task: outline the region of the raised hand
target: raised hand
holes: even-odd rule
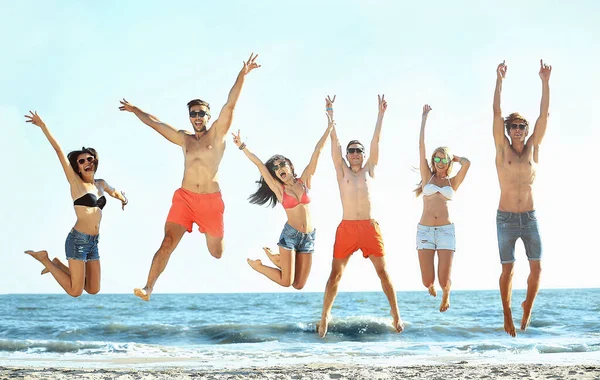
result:
[[[26,120],[26,122],[31,123],[39,127],[46,127],[45,123],[42,120],[37,113],[37,111],[34,112],[30,111],[29,110],[30,115],[23,115],[29,120]]]
[[[330,123],[334,122],[333,121],[333,103],[335,102],[336,96],[335,94],[332,99],[329,95],[325,98],[326,104],[326,112]]]
[[[122,201],[122,209],[123,211],[125,207],[128,203],[128,199],[125,195],[125,192],[123,191],[121,191],[121,193],[125,199],[126,200]]]
[[[424,118],[428,116],[428,114],[432,109],[432,107],[430,105],[426,104],[423,106],[423,110],[422,117]]]
[[[378,95],[378,104],[379,112],[380,114],[384,114],[387,108],[387,102],[384,98],[384,97],[383,93],[380,97],[380,95]]]
[[[507,64],[506,66],[504,59],[503,62],[498,65],[497,70],[497,78],[501,80],[502,80],[505,78],[507,69]]]
[[[552,70],[552,66],[547,64],[543,64],[543,60],[540,59],[540,68],[539,75],[542,80],[546,82],[549,81],[550,75]]]
[[[258,64],[255,61],[258,56],[258,54],[254,55],[254,53],[252,53],[247,61],[243,62],[243,66],[241,70],[241,74],[245,75],[247,74],[254,69],[255,69],[262,66]]]
[[[242,142],[240,134],[240,130],[238,130],[237,135],[235,133],[231,133],[233,137],[233,141],[235,145],[239,148],[242,144]]]
[[[123,111],[134,112],[134,108],[135,106],[131,104],[125,99],[124,98],[120,101],[121,105],[119,108],[119,110]]]

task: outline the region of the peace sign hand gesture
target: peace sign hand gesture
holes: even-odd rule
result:
[[[235,145],[239,148],[245,143],[242,143],[242,142],[240,134],[240,130],[239,129],[236,136],[236,134],[232,132],[231,134],[233,137],[233,141]]]
[[[243,75],[247,74],[254,69],[257,68],[261,67],[261,65],[257,64],[255,61],[258,56],[258,54],[254,55],[254,53],[252,53],[247,61],[243,62],[243,66],[240,73]]]
[[[379,110],[379,114],[382,115],[384,114],[387,108],[387,102],[384,98],[384,97],[383,93],[380,97],[380,95],[378,95],[378,101],[379,105],[378,106]]]

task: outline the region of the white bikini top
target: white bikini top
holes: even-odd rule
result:
[[[452,200],[454,194],[454,190],[451,186],[450,179],[448,178],[449,185],[442,187],[440,187],[434,184],[429,183],[433,177],[434,176],[432,176],[429,181],[423,188],[423,194],[424,196],[428,196],[433,195],[438,192],[443,195],[443,196],[449,200]]]

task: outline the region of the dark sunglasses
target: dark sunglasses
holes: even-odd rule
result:
[[[448,159],[446,158],[441,158],[436,156],[436,157],[433,158],[433,159],[435,163],[439,163],[440,161],[444,164],[447,164],[448,163]]]
[[[526,128],[526,124],[511,124],[510,127],[511,130],[515,129],[519,128],[517,129],[524,130]]]
[[[362,153],[364,152],[363,148],[348,148],[347,151],[347,153],[351,154],[356,153]]]
[[[287,162],[283,161],[285,162],[280,162],[279,165],[273,164],[271,167],[273,171],[277,171],[278,169],[283,168],[287,166],[288,166]]]
[[[207,112],[203,110],[197,112],[195,111],[191,111],[189,112],[189,116],[192,118],[199,117],[201,118],[209,114],[208,113],[208,112]]]
[[[88,157],[84,159],[84,158],[79,159],[77,162],[82,165],[87,161],[87,162],[91,162],[90,163],[95,161],[95,158],[92,156],[88,156]]]

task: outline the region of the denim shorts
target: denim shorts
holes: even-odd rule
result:
[[[309,233],[303,233],[298,231],[287,223],[286,223],[281,233],[279,241],[277,245],[288,250],[292,250],[298,253],[313,253],[315,241],[316,229]]]
[[[98,249],[99,235],[90,235],[82,233],[74,229],[72,229],[68,235],[65,244],[65,251],[67,260],[71,259],[83,261],[85,262],[93,260],[100,260]]]
[[[542,257],[542,247],[535,210],[521,213],[516,213],[497,211],[497,218],[496,218],[498,242],[501,264],[512,263],[516,261],[514,253],[516,240],[520,238],[523,242],[528,260],[539,261]]]
[[[455,251],[455,228],[454,224],[450,224],[441,226],[426,226],[418,224],[417,228],[416,243],[417,250],[450,250]]]

